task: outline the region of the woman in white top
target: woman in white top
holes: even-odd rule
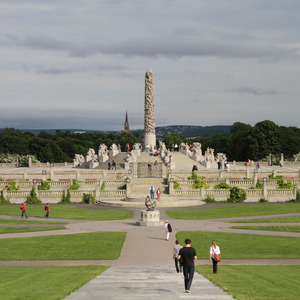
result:
[[[210,248],[210,261],[212,261],[213,265],[213,273],[217,274],[217,264],[218,262],[213,258],[215,258],[215,254],[219,254],[221,253],[220,250],[219,246],[217,246],[215,241],[213,240],[212,242],[212,246]]]

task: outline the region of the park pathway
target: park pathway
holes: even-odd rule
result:
[[[153,267],[147,266],[113,266],[65,298],[67,300],[114,299],[123,300],[128,299],[143,299],[147,300],[168,299],[198,299],[213,300],[217,299],[228,300],[233,300],[233,297],[229,295],[201,275],[195,272],[193,283],[191,289],[190,295],[184,291],[183,278],[182,273],[175,273],[173,267],[161,266]]]
[[[136,209],[133,214],[133,218],[129,220],[113,221],[87,221],[50,219],[53,221],[61,221],[70,222],[65,230],[42,232],[34,232],[7,234],[0,235],[0,239],[21,237],[69,234],[103,231],[118,231],[127,232],[127,236],[119,259],[112,261],[7,261],[0,261],[0,265],[6,266],[69,265],[111,265],[109,269],[71,294],[65,299],[153,299],[161,296],[165,299],[233,299],[232,297],[196,272],[190,294],[184,293],[184,285],[182,273],[176,273],[172,256],[172,250],[175,243],[175,236],[178,231],[202,230],[207,231],[245,233],[300,237],[299,233],[230,229],[234,224],[228,222],[235,220],[244,220],[258,217],[249,217],[213,220],[196,220],[190,221],[169,219],[174,231],[171,235],[169,241],[165,240],[162,226],[158,227],[144,227],[136,226],[136,222],[139,218],[140,210]],[[274,260],[256,259],[252,260],[222,260],[222,265],[269,265],[300,264],[300,259],[286,259]],[[161,219],[167,220],[167,209],[160,209]],[[195,264],[200,265],[211,264],[208,260],[198,260]],[[16,217],[0,216],[0,218],[18,218]],[[260,216],[260,218],[267,218],[275,216]],[[299,214],[287,214],[291,216],[299,216]],[[40,218],[29,218],[33,220],[40,220]],[[275,217],[288,216],[283,214]]]

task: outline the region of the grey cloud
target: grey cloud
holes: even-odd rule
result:
[[[78,73],[87,72],[88,70],[88,68],[78,68],[70,69],[54,68],[50,68],[46,69],[42,68],[38,68],[36,71],[37,74],[47,74],[56,75],[72,73]]]
[[[232,89],[227,91],[234,92],[241,94],[250,94],[255,96],[270,95],[275,95],[280,93],[281,92],[271,89],[261,89],[250,87],[239,87],[241,88]]]
[[[292,57],[294,58],[299,56],[297,50],[291,47],[283,47],[276,45],[268,45],[259,41],[253,42],[245,38],[237,39],[237,36],[233,39],[203,36],[198,35],[182,37],[170,35],[151,38],[129,39],[121,41],[107,40],[100,43],[89,40],[81,40],[80,42],[67,39],[62,39],[36,34],[38,35],[26,35],[24,38],[14,37],[14,41],[17,45],[35,49],[66,52],[71,56],[78,57],[85,57],[95,55],[98,53],[109,55],[140,56],[152,57],[159,56],[169,57],[178,56],[208,56],[224,58],[255,58],[259,59],[270,58],[287,58]]]
[[[80,66],[82,67],[62,68],[56,68],[50,67],[52,68],[42,67],[37,67],[34,71],[38,74],[43,74],[58,75],[76,73],[83,73],[91,71],[102,72],[123,72],[127,70],[128,69],[127,67],[110,65],[98,65],[100,66],[92,67],[86,67]],[[31,68],[25,65],[26,66],[22,66],[23,70],[27,72],[31,71]]]

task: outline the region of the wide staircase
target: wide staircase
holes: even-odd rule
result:
[[[133,178],[132,181],[131,193],[130,197],[127,198],[127,201],[135,201],[140,202],[140,201],[144,202],[146,197],[151,194],[150,193],[150,188],[153,186],[156,192],[158,188],[159,188],[161,192],[161,198],[163,198],[167,195],[169,194],[169,190],[167,182],[167,180],[162,178]]]
[[[150,196],[150,189],[152,185],[155,189],[156,192],[159,187],[161,191],[161,199],[159,202],[156,198],[156,203],[157,207],[175,207],[194,206],[203,204],[203,202],[199,200],[183,199],[184,198],[177,199],[176,197],[169,195],[169,188],[167,178],[163,178],[163,168],[165,168],[164,163],[160,157],[150,156],[149,153],[143,152],[137,159],[137,173],[131,180],[131,191],[130,196],[126,197],[119,201],[113,200],[102,200],[101,203],[106,205],[120,207],[134,207],[145,208],[145,200],[147,196]],[[173,158],[175,161],[176,169],[178,164],[179,169],[187,170],[192,169],[193,164],[197,164],[200,169],[201,165],[180,153],[173,153]],[[151,168],[147,169],[150,161]],[[117,161],[118,157],[117,155],[115,160]]]

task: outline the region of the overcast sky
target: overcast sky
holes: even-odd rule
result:
[[[0,0],[0,128],[6,127],[34,129],[64,129],[122,130],[127,109],[131,129],[143,128],[144,112],[144,84],[146,71],[150,68],[154,71],[156,126],[175,125],[230,125],[237,121],[254,125],[258,122],[268,119],[279,125],[300,127],[300,0],[294,0],[72,0],[6,0]]]

